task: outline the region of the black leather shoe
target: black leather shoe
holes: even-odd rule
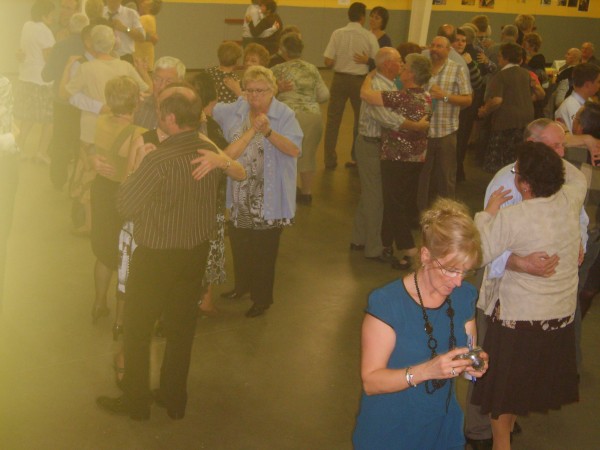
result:
[[[134,420],[149,420],[150,416],[150,407],[142,408],[132,408],[132,407],[124,396],[113,398],[105,396],[101,396],[96,399],[96,404],[103,410],[111,414],[124,416],[129,415],[130,418]]]
[[[221,298],[230,299],[238,299],[246,295],[248,293],[246,292],[240,293],[234,289],[233,290],[221,293],[220,296]]]
[[[168,408],[160,390],[161,389],[154,389],[152,393],[155,404],[160,407],[167,409],[167,413],[170,418],[174,420],[179,420],[183,419],[185,415],[185,411],[173,410]]]
[[[365,245],[360,244],[350,243],[350,247],[349,245],[350,250],[355,251],[362,251],[365,249]]]
[[[493,447],[493,443],[492,439],[474,439],[466,438],[467,443],[470,447],[473,450],[492,450]]]
[[[261,315],[265,313],[265,312],[269,307],[269,305],[261,305],[253,304],[253,305],[245,314],[245,316],[249,318],[253,318]]]

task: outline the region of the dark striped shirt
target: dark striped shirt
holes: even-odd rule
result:
[[[196,131],[186,131],[170,137],[159,145],[157,149],[146,156],[137,171],[128,178],[122,185],[119,192],[118,209],[123,217],[134,222],[134,237],[137,244],[154,249],[191,249],[216,236],[216,218],[217,192],[221,171],[213,170],[199,181],[193,180],[191,160],[198,156],[197,149],[215,150],[214,146],[200,139]]]

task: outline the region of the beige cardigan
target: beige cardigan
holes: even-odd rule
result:
[[[551,255],[557,253],[560,259],[556,272],[552,277],[545,278],[507,270],[500,282],[499,291],[499,298],[501,306],[500,316],[501,320],[544,320],[568,317],[575,312],[578,278],[578,257],[581,240],[580,235],[579,215],[587,190],[586,180],[582,173],[569,163],[565,161],[566,183],[559,192],[549,197],[532,199],[501,209],[494,217],[485,211],[476,214],[475,221],[481,235],[483,256],[483,264],[487,264],[506,250],[521,257],[537,251],[544,251]],[[491,314],[495,302],[490,302],[485,313]]]

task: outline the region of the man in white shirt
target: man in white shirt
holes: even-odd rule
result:
[[[600,67],[590,63],[584,63],[576,66],[573,70],[572,76],[573,84],[573,91],[570,96],[565,99],[555,113],[555,119],[565,125],[571,134],[573,131],[573,119],[578,111],[587,99],[597,94],[600,88]]]
[[[354,114],[354,127],[353,132],[354,140],[358,133],[359,112],[361,103],[360,96],[360,88],[365,76],[369,70],[368,65],[356,63],[354,59],[354,54],[365,54],[374,59],[379,47],[375,35],[363,27],[366,15],[366,6],[362,3],[356,2],[351,4],[348,10],[349,23],[344,27],[334,31],[324,53],[325,66],[334,70],[334,74],[330,90],[330,96],[324,141],[325,169],[333,170],[337,165],[336,147],[339,129],[347,100],[350,99]]]
[[[119,41],[119,44],[116,49],[116,53],[120,58],[133,63],[133,55],[135,48],[134,41],[145,42],[145,32],[141,24],[139,14],[134,10],[121,5],[121,0],[107,0],[102,15],[110,21],[115,31],[116,36]]]
[[[525,273],[538,277],[549,277],[553,275],[559,262],[558,255],[549,255],[543,251],[539,251],[523,256],[518,256],[507,251],[486,267],[476,310],[478,339],[479,345],[483,343],[487,328],[485,316],[490,314],[498,297],[498,289],[505,270]],[[588,146],[590,152],[597,147],[597,141],[589,135],[566,135],[561,125],[543,117],[532,122],[524,130],[524,140],[544,143],[555,151],[559,156],[564,157],[565,153],[565,146]],[[479,407],[470,404],[470,394],[473,387],[468,387],[467,406],[465,417],[465,435],[469,444],[474,448],[491,448],[491,426],[489,416],[480,414]],[[511,200],[507,201],[502,207],[513,205],[523,201],[515,185],[512,163],[498,171],[488,186],[485,194],[484,207],[486,206],[492,193],[501,187],[511,190]],[[587,228],[589,220],[585,211],[582,207],[580,218],[582,249],[586,247],[587,239]]]

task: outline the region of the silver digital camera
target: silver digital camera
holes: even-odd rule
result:
[[[485,361],[478,356],[482,351],[482,347],[475,347],[467,353],[462,354],[455,357],[454,360],[469,360],[472,362],[471,366],[478,371],[482,370],[485,366]]]

